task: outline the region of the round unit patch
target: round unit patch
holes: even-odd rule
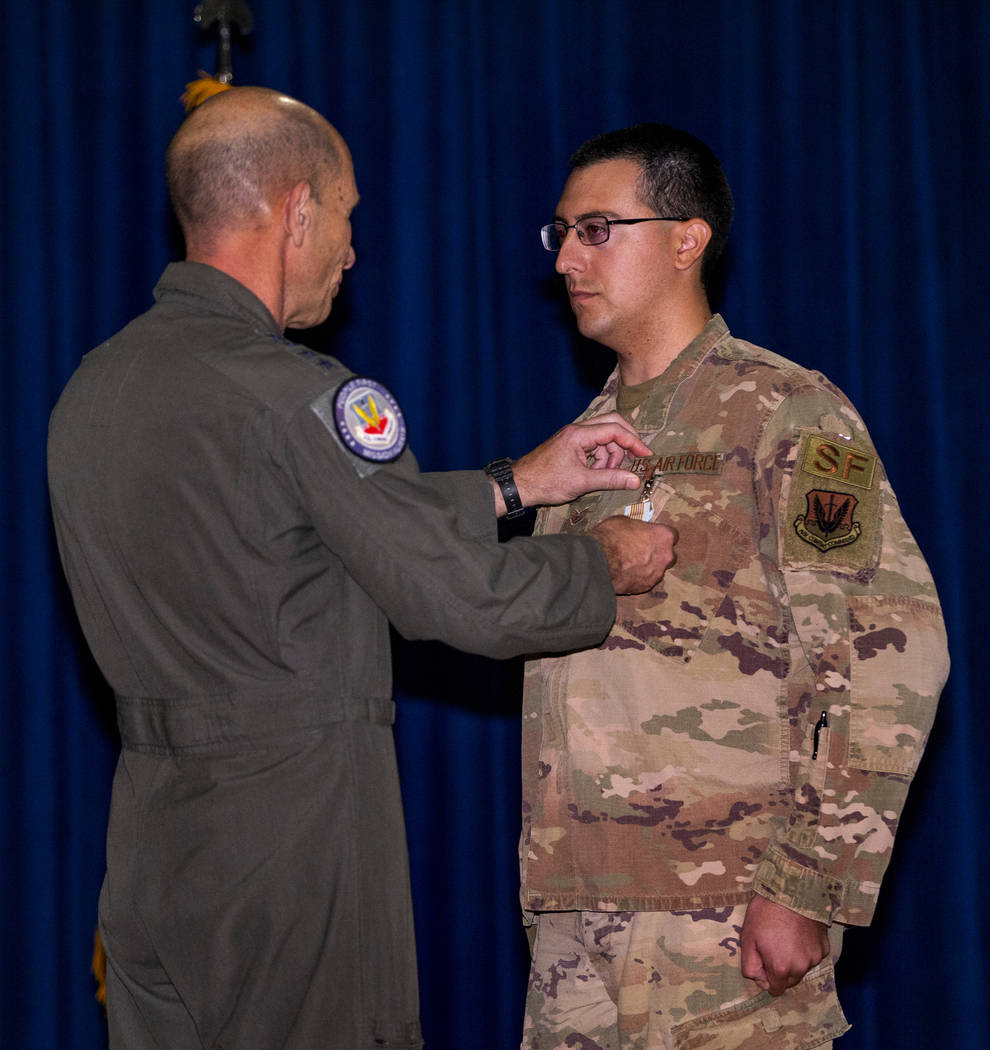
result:
[[[397,401],[384,385],[366,377],[354,377],[344,382],[334,394],[334,417],[338,434],[348,449],[364,459],[376,462],[389,462],[399,457],[406,446],[407,434],[405,422]]]

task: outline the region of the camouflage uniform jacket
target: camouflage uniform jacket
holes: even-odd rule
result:
[[[864,425],[847,399],[822,376],[732,336],[718,315],[651,386],[629,418],[655,455],[634,464],[646,481],[642,491],[597,493],[540,513],[538,533],[582,533],[608,515],[623,513],[669,524],[678,530],[677,562],[650,594],[620,598],[615,625],[599,647],[527,662],[523,714],[523,830],[520,844],[523,910],[694,910],[743,903],[753,890],[813,919],[866,925],[871,917],[905,797],[928,735],[949,663],[940,609],[930,572],[905,522]],[[617,408],[619,383],[615,372],[582,418]]]

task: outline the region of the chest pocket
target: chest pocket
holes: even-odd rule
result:
[[[619,598],[613,636],[623,634],[667,657],[688,663],[697,651],[716,647],[723,630],[713,631],[716,620],[731,628],[738,614],[729,591],[738,571],[748,560],[751,543],[712,508],[666,482],[656,483],[647,504],[633,504],[624,511],[630,516],[670,526],[677,529],[676,562],[649,594]]]

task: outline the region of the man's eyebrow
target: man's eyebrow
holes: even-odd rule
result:
[[[575,223],[591,217],[618,218],[620,213],[607,209],[595,209],[579,214],[575,219]],[[559,221],[566,224],[566,220],[563,216],[556,214],[553,219],[554,222]]]

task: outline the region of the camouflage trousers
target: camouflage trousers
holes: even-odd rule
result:
[[[833,968],[841,946],[842,928],[835,923],[829,932],[833,954],[808,973],[801,983],[776,999],[742,976],[740,968],[740,934],[746,905],[691,913],[539,912],[532,941],[532,960],[522,1050],[805,1050],[826,1048],[849,1027],[836,996]]]

